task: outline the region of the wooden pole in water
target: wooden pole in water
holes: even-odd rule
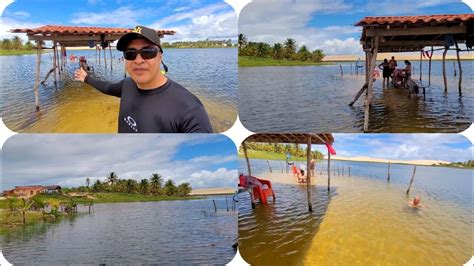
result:
[[[350,65],[351,73],[351,77],[353,74],[353,67],[351,63]]]
[[[424,51],[422,49],[420,52],[420,76],[419,80],[422,81],[422,69],[423,55]]]
[[[269,166],[269,170],[272,174],[272,169],[270,165],[269,160],[267,160],[268,168]]]
[[[433,46],[431,46],[431,53],[429,59],[429,75],[428,86],[432,85],[431,84],[431,68],[432,62],[433,50]]]
[[[410,181],[408,189],[407,188],[406,194],[410,194],[409,193],[412,186],[412,182],[413,183],[416,171],[416,166],[415,164],[414,168]]]
[[[243,149],[245,158],[247,163],[248,173],[249,176],[251,176],[251,170],[250,163],[247,152],[247,148],[245,144],[245,141],[243,141],[242,144]]]
[[[340,66],[340,70],[341,76],[343,76],[343,72],[342,65],[338,65]]]
[[[56,44],[57,46],[56,42],[53,42],[53,61],[54,77],[54,83],[56,87],[57,83],[57,79],[56,66],[57,68],[56,61]]]
[[[113,70],[113,62],[112,53],[112,49],[110,44],[109,42],[109,46],[110,58],[110,62],[111,70]]]
[[[461,88],[462,81],[462,66],[459,53],[460,50],[458,45],[457,41],[455,41],[456,51],[458,65],[459,71],[459,77],[458,86],[459,94],[461,97],[462,93],[462,86]]]
[[[38,89],[39,89],[40,78],[40,74],[41,54],[41,49],[42,51],[41,45],[41,41],[37,41],[37,54],[36,61],[35,78],[34,89],[35,99],[35,103],[36,111],[39,111],[40,107],[39,106],[39,93]]]
[[[329,151],[329,148],[328,151],[328,187],[327,189],[329,193],[330,189],[330,177],[331,179],[330,169],[331,155]]]
[[[447,86],[446,69],[446,55],[449,48],[450,47],[445,47],[443,54],[442,61],[443,76],[444,82],[445,92],[447,92]]]
[[[351,167],[349,165],[348,169],[348,173],[350,177],[351,175]]]
[[[344,176],[344,164],[342,167],[342,176]]]
[[[98,52],[98,60],[99,58],[98,62],[100,66],[101,63],[101,50],[99,45],[97,46]]]
[[[216,213],[217,211],[217,209],[216,204],[214,199],[213,198],[213,203],[215,211]]]
[[[226,205],[227,213],[229,210],[227,198],[226,196]]]
[[[281,170],[282,174],[284,172],[283,169],[283,165],[281,161],[280,162]]]
[[[311,183],[311,173],[310,169],[311,151],[311,135],[308,135],[307,138],[307,176],[306,180],[307,188],[307,194],[308,208],[309,212],[312,212],[313,211],[312,207],[311,196],[311,187],[310,189]]]
[[[377,54],[378,52],[379,40],[379,36],[375,36],[374,39],[373,43],[374,47],[372,52],[370,54],[369,70],[368,77],[368,88],[367,90],[368,92],[364,108],[365,108],[364,117],[364,132],[368,132],[370,108],[371,103],[373,95],[373,79],[371,76],[371,74],[373,70],[376,63]]]
[[[388,164],[388,168],[387,181],[390,181],[390,168],[391,164],[389,160]]]
[[[59,53],[57,46],[55,46],[56,62],[56,64],[58,71],[59,76],[61,73],[60,65],[60,61],[58,60],[60,60]]]
[[[106,52],[106,48],[104,48],[103,51],[104,63],[106,69],[107,67]]]
[[[456,67],[455,63],[456,62],[452,61],[453,65],[453,72],[454,76],[457,76]]]

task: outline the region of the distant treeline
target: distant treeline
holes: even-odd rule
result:
[[[173,180],[169,179],[165,183],[161,175],[156,173],[152,174],[150,178],[144,178],[139,181],[132,179],[120,179],[115,172],[111,172],[106,177],[106,181],[96,180],[92,185],[90,177],[85,179],[85,185],[73,188],[69,188],[63,189],[63,193],[74,192],[108,192],[131,193],[147,195],[164,196],[188,196],[192,189],[189,183],[183,183],[176,186]]]
[[[301,147],[299,144],[292,144],[270,143],[260,143],[246,142],[247,149],[252,150],[271,152],[279,154],[285,154],[289,153],[291,156],[298,157],[306,157],[306,149]],[[318,151],[312,151],[311,153],[312,157],[318,160],[324,159],[324,155]],[[243,152],[241,146],[240,148],[240,152]]]
[[[439,166],[458,167],[463,168],[474,168],[474,160],[469,160],[465,162],[464,162],[444,163],[446,164],[440,163],[442,164],[436,164]]]
[[[193,41],[180,41],[171,43],[167,42],[163,42],[162,44],[163,48],[212,48],[229,47],[233,47],[237,46],[237,44],[233,44],[231,40],[232,39],[224,40],[213,40],[205,39],[207,40]]]
[[[35,48],[31,42],[29,41],[27,41],[24,45],[20,37],[16,36],[12,37],[14,38],[8,39],[6,38],[1,41],[0,44],[0,48],[4,50],[32,50]]]
[[[238,39],[239,56],[250,56],[264,58],[272,58],[278,60],[295,60],[304,61],[321,62],[325,55],[322,49],[317,49],[311,52],[305,45],[299,47],[294,39],[289,38],[282,43],[276,43],[271,46],[270,44],[262,42],[249,42],[247,38],[244,34],[239,34]]]

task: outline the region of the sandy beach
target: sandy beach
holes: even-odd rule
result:
[[[336,156],[332,156],[331,159],[334,160],[352,161],[363,162],[385,163],[392,162],[390,163],[398,164],[402,164],[421,165],[428,166],[435,165],[443,163],[449,163],[449,162],[437,160],[392,160],[376,158],[366,157],[362,156],[358,157],[350,157]],[[327,157],[324,158],[327,159]]]
[[[381,61],[386,58],[389,59],[393,56],[399,61],[408,60],[420,60],[420,52],[415,52],[413,53],[379,53],[377,56],[377,60]],[[331,62],[356,61],[360,58],[360,60],[365,61],[365,55],[328,55],[324,57],[323,61],[327,62]],[[474,60],[474,54],[470,53],[460,53],[460,58],[463,60]],[[432,60],[442,60],[442,51],[435,51]],[[455,54],[450,54],[448,53],[446,57],[447,60],[455,60],[457,59]],[[428,61],[428,58],[423,58],[423,61]]]
[[[234,194],[236,190],[235,188],[204,188],[202,189],[193,189],[189,195],[192,196],[215,195],[225,195]]]

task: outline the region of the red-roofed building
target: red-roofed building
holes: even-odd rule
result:
[[[45,192],[45,188],[43,186],[39,185],[36,185],[32,186],[17,186],[13,189],[12,190],[4,191],[4,196],[13,196],[23,198],[28,198],[39,194]]]

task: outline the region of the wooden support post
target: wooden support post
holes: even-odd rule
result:
[[[56,62],[57,60],[56,65],[58,68],[58,72],[59,76],[61,74],[60,61],[59,51],[57,47],[58,46],[55,46]]]
[[[372,72],[376,64],[376,60],[378,51],[379,41],[379,37],[375,35],[373,43],[373,50],[370,55],[369,69],[370,71],[368,75],[369,79],[368,80],[368,87],[367,89],[368,93],[365,104],[364,109],[365,107],[364,118],[364,132],[368,132],[369,128],[369,122],[370,106],[372,101],[373,93],[373,79],[371,75]]]
[[[455,41],[456,51],[458,65],[459,73],[459,78],[458,85],[459,95],[462,96],[462,66],[459,53],[460,50],[458,45],[457,41]]]
[[[57,46],[56,42],[53,42],[53,61],[54,77],[54,83],[56,87],[57,83],[57,78],[56,67],[57,69],[56,60],[56,44]]]
[[[213,198],[213,203],[215,211],[216,213],[217,211],[217,209],[216,204],[214,199]]]
[[[113,62],[112,53],[112,49],[110,44],[109,42],[109,47],[110,61],[111,70],[113,70]]]
[[[350,65],[351,73],[351,77],[353,74],[353,67],[351,63]]]
[[[450,47],[445,47],[443,54],[442,61],[443,76],[444,82],[445,92],[447,92],[447,85],[446,68],[446,55],[449,48]]]
[[[365,83],[359,91],[353,100],[353,102],[352,100],[349,104],[349,106],[353,106],[354,104],[359,98],[368,87],[368,83]]]
[[[344,164],[342,167],[342,176],[344,176]]]
[[[310,169],[311,151],[311,135],[308,135],[307,138],[307,176],[306,180],[307,190],[307,194],[308,208],[309,212],[312,212],[313,211],[312,207],[311,196],[311,173]]]
[[[431,70],[432,62],[433,50],[433,46],[431,46],[431,53],[429,59],[429,74],[428,87],[430,87],[431,83]]]
[[[406,192],[407,196],[408,195],[412,186],[412,182],[413,183],[416,171],[416,166],[415,164],[413,171],[410,181],[409,186]]]
[[[98,55],[99,61],[98,59],[99,66],[101,63],[101,51],[100,46],[97,46],[98,51]]]
[[[342,65],[339,65],[340,69],[340,73],[342,77],[343,76],[343,72]]]
[[[369,75],[370,71],[368,69],[369,66],[368,65],[369,60],[368,53],[369,52],[365,52],[365,65],[366,83],[368,84],[369,79]]]
[[[331,154],[328,149],[328,185],[327,189],[329,193],[330,189],[330,181],[331,175],[330,170]]]
[[[351,168],[349,165],[348,170],[348,175],[351,176]]]
[[[226,196],[226,205],[227,213],[229,210],[227,198]]]
[[[40,82],[41,85],[43,85],[52,73],[55,72],[55,68],[54,67],[50,69],[45,77],[43,81]],[[55,84],[56,86],[56,81]]]
[[[35,78],[34,89],[35,99],[35,103],[36,111],[38,111],[40,110],[39,103],[39,93],[40,75],[41,55],[41,49],[42,51],[41,45],[41,41],[37,41],[37,54],[36,61]]]
[[[269,170],[272,174],[272,170],[270,165],[269,160],[267,160],[268,168],[269,166]]]
[[[455,77],[457,76],[456,67],[455,63],[456,62],[452,61],[453,65],[453,73]]]
[[[104,64],[106,69],[107,67],[107,63],[106,56],[107,58],[106,53],[106,48],[104,48],[103,50]]]
[[[390,181],[390,170],[391,164],[389,160],[388,164],[388,168],[387,181]]]
[[[424,50],[420,51],[420,76],[419,80],[422,81],[422,69],[423,55],[424,51],[422,51]]]
[[[243,141],[242,144],[243,149],[245,158],[247,163],[248,173],[249,176],[251,176],[251,171],[250,162],[248,157],[247,150],[245,143],[245,141]]]

